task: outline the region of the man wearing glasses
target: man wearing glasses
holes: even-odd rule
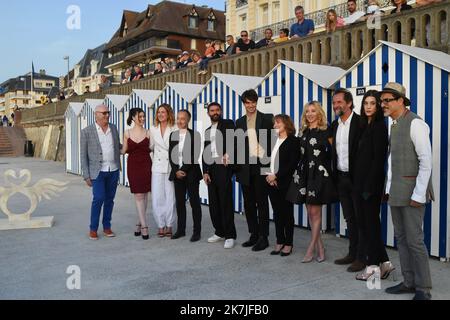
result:
[[[245,52],[250,50],[255,49],[256,45],[254,41],[250,39],[247,31],[242,31],[241,33],[241,37],[237,43],[236,48],[236,53],[238,53]]]
[[[110,113],[106,105],[101,105],[96,107],[95,112],[95,123],[81,131],[81,165],[84,179],[87,185],[92,188],[93,195],[93,199],[91,207],[91,213],[90,232],[89,236],[91,240],[98,240],[98,232],[101,211],[103,206],[103,235],[110,238],[115,236],[111,229],[111,222],[114,203],[119,177],[120,163],[120,153],[121,147],[117,128],[109,122]]]
[[[426,122],[406,107],[410,105],[410,101],[406,96],[406,89],[399,83],[387,83],[381,94],[382,107],[385,115],[393,120],[391,128],[390,144],[388,162],[388,171],[385,196],[391,209],[394,232],[396,238],[404,281],[398,285],[385,289],[388,294],[402,294],[415,293],[414,300],[430,300],[432,283],[429,265],[429,256],[424,240],[423,223],[425,212],[426,204],[434,199],[432,184],[432,149],[430,139],[430,129]]]

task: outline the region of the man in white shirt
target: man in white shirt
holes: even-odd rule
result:
[[[357,11],[357,5],[356,0],[348,0],[347,4],[347,8],[349,13],[349,16],[344,19],[345,21],[345,25],[349,25],[363,20],[359,20],[364,17],[365,15],[366,14],[362,11]]]
[[[332,156],[332,166],[334,179],[336,183],[344,217],[346,221],[349,241],[349,250],[347,255],[343,258],[335,260],[335,264],[342,265],[350,265],[346,271],[353,272],[361,271],[365,268],[366,260],[366,254],[364,249],[363,236],[358,233],[363,229],[358,227],[359,222],[357,208],[353,194],[354,168],[360,135],[360,116],[354,112],[353,97],[349,91],[344,89],[338,89],[333,96],[333,108],[335,113],[339,118],[332,123],[331,127],[333,135]]]
[[[111,229],[111,222],[114,203],[119,177],[120,165],[120,152],[121,148],[118,131],[114,125],[109,123],[110,113],[106,105],[100,105],[95,110],[95,115],[96,123],[82,130],[81,135],[81,164],[83,175],[87,185],[92,188],[93,194],[93,199],[91,209],[90,240],[98,240],[98,230],[101,211],[103,206],[103,224],[104,234],[107,238],[116,236]]]
[[[382,105],[385,115],[390,117],[393,121],[391,128],[390,147],[388,162],[388,171],[386,187],[386,198],[391,209],[394,232],[397,242],[404,281],[396,286],[386,289],[387,293],[392,294],[415,293],[414,300],[430,300],[432,283],[429,265],[428,251],[424,242],[424,235],[422,227],[427,203],[434,199],[431,177],[432,173],[432,149],[429,136],[430,130],[427,124],[420,117],[409,110],[410,101],[406,96],[406,89],[399,83],[387,83],[381,94]]]
[[[199,163],[201,148],[201,137],[199,133],[187,128],[191,118],[191,113],[187,110],[180,110],[177,115],[177,122],[178,130],[171,133],[169,145],[169,156],[171,167],[171,171],[169,180],[174,182],[175,191],[176,205],[178,220],[177,232],[171,237],[174,240],[184,237],[186,233],[186,193],[188,194],[193,216],[193,234],[190,241],[195,243],[201,239],[201,225],[202,215],[199,191],[199,183],[203,178]]]

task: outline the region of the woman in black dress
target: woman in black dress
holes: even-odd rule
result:
[[[306,105],[302,116],[300,134],[301,159],[288,193],[288,200],[296,204],[306,204],[309,222],[312,234],[310,243],[305,256],[302,262],[307,263],[312,262],[314,258],[314,253],[316,250],[317,256],[316,261],[321,262],[325,261],[325,251],[323,242],[320,235],[322,220],[322,206],[337,201],[337,193],[331,175],[331,132],[328,126],[325,113],[320,103],[313,101]]]
[[[367,257],[367,268],[361,273],[357,274],[356,279],[366,281],[373,273],[376,268],[381,267],[381,279],[387,278],[394,268],[388,257],[382,238],[380,216],[380,209],[382,198],[385,179],[385,167],[387,158],[388,144],[388,130],[384,120],[379,93],[374,90],[370,90],[365,95],[362,102],[361,111],[361,137],[359,142],[357,155],[355,163],[354,186],[354,197],[358,211],[361,215],[361,219],[358,223],[359,239],[362,243]]]

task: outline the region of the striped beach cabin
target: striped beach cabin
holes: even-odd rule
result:
[[[255,77],[235,75],[214,73],[211,78],[196,98],[196,104],[198,108],[196,130],[200,132],[203,137],[206,130],[211,124],[210,119],[207,113],[207,105],[213,102],[217,102],[221,104],[223,109],[223,118],[235,121],[245,114],[245,109],[241,100],[241,95],[247,90],[252,89],[256,89],[263,79],[260,77]],[[243,202],[241,189],[239,184],[233,179],[233,188],[234,208],[235,212],[243,213]],[[200,188],[200,194],[202,203],[208,205],[208,193],[206,184],[202,181]]]
[[[261,98],[257,108],[265,113],[282,114],[286,114],[290,116],[298,130],[300,126],[301,118],[305,104],[311,101],[317,101],[321,103],[326,114],[329,122],[331,122],[332,113],[332,88],[336,81],[346,72],[343,69],[336,67],[302,63],[290,61],[280,60],[278,64],[264,79],[258,89],[258,93]],[[308,218],[305,206],[295,206],[295,225],[302,227],[308,227]],[[324,206],[322,217],[322,230],[330,230],[333,225],[332,206],[328,207]]]
[[[406,95],[411,101],[410,109],[424,119],[430,127],[433,150],[433,184],[436,200],[427,207],[424,223],[425,241],[431,256],[438,257],[444,259],[450,257],[449,239],[450,221],[449,209],[450,185],[448,175],[450,163],[449,158],[449,107],[450,55],[441,52],[382,41],[380,44],[357,63],[337,82],[337,87],[346,88],[353,92],[355,99],[355,111],[360,112],[362,98],[365,92],[370,89],[381,90],[387,82],[397,82],[403,84],[407,91]],[[387,246],[395,246],[393,226],[389,208],[385,204],[381,210],[383,238]],[[346,225],[339,206],[336,210],[336,230],[339,235],[346,235]]]
[[[83,106],[81,114],[81,120],[82,124],[81,129],[82,130],[86,127],[95,123],[95,108],[100,105],[104,104],[104,100],[98,99],[86,99],[84,103],[83,102]]]
[[[154,120],[153,115],[154,111],[153,110],[155,104],[157,100],[161,94],[161,91],[155,90],[140,90],[134,89],[130,95],[122,110],[123,116],[121,116],[121,122],[119,125],[119,130],[122,141],[123,141],[125,131],[132,128],[127,125],[127,121],[129,114],[130,110],[134,108],[139,108],[143,109],[146,114],[146,121],[145,128],[149,129]],[[120,178],[120,184],[128,187],[129,183],[127,175],[127,163],[128,155],[123,155],[121,158],[121,162],[122,172]]]
[[[175,114],[181,110],[188,110],[192,115],[190,126],[192,128],[196,128],[197,117],[197,113],[196,98],[200,91],[203,89],[204,85],[195,84],[181,83],[168,82],[155,103],[155,107],[153,111],[155,113],[158,107],[163,104],[169,104],[172,108]],[[153,116],[156,117],[154,113]]]
[[[122,95],[106,95],[105,100],[104,98],[103,104],[107,106],[110,112],[110,123],[114,124],[119,130],[120,126],[120,125],[123,121],[123,109],[129,97],[130,96]],[[120,137],[122,142],[123,137]],[[119,132],[120,134],[120,129]]]
[[[66,146],[66,172],[78,175],[82,174],[81,173],[80,154],[80,143],[81,121],[81,114],[83,107],[83,103],[70,102],[65,113]]]

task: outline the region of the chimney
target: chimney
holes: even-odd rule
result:
[[[46,74],[46,73],[45,69],[40,69],[39,73],[41,76],[45,76]]]

